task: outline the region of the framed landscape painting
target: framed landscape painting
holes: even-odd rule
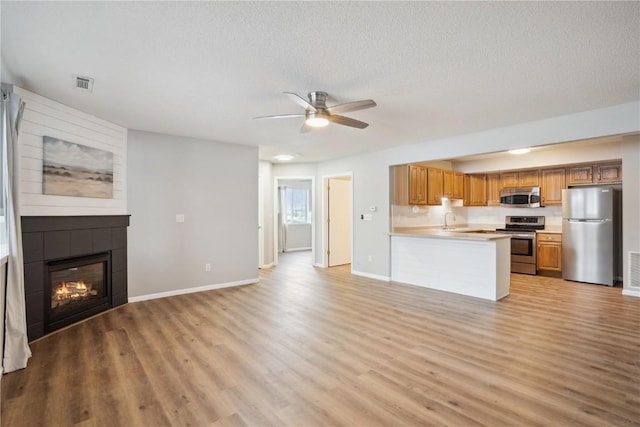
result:
[[[43,194],[53,195],[98,198],[113,198],[113,153],[79,144],[70,142],[47,136],[43,136]]]

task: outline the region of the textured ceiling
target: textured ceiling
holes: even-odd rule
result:
[[[129,128],[260,147],[261,158],[269,159],[276,153],[298,153],[298,161],[316,161],[608,106],[640,99],[640,2],[157,2],[0,2],[2,80]],[[377,108],[344,114],[371,124],[367,129],[359,130],[336,125],[306,134],[300,134],[301,119],[251,120],[256,116],[301,112],[299,107],[281,94],[289,90],[304,96],[311,90],[324,90],[331,96],[329,105],[370,98],[378,102]],[[72,73],[95,78],[93,94],[83,93],[72,88]]]

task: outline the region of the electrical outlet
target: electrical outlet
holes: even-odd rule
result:
[[[185,218],[184,214],[176,214],[176,222],[179,223],[183,223],[185,222]]]
[[[205,266],[205,270],[206,272],[210,272],[211,270],[211,265],[210,263],[206,263]]]

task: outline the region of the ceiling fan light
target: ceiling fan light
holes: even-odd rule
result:
[[[329,123],[328,119],[327,119],[323,117],[310,117],[306,119],[306,123],[308,126],[315,127],[324,127],[328,125]]]
[[[327,126],[329,124],[328,115],[325,111],[321,110],[316,112],[312,111],[306,111],[305,116],[305,124],[310,127],[315,127],[315,128]]]

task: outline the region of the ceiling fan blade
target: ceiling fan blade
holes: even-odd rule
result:
[[[348,112],[354,111],[361,110],[374,107],[377,105],[374,100],[368,99],[369,100],[364,100],[352,102],[345,103],[332,106],[327,108],[327,111],[331,114],[343,113]]]
[[[301,106],[307,110],[315,112],[318,110],[311,104],[308,101],[296,94],[291,92],[284,92],[285,95],[288,95],[291,100]]]
[[[344,116],[336,115],[330,115],[328,118],[331,122],[351,127],[362,129],[366,128],[369,124],[367,123],[350,118]]]
[[[252,119],[267,119],[282,118],[299,117],[303,117],[306,115],[302,114],[285,114],[283,115],[275,115],[267,116],[255,117]]]

